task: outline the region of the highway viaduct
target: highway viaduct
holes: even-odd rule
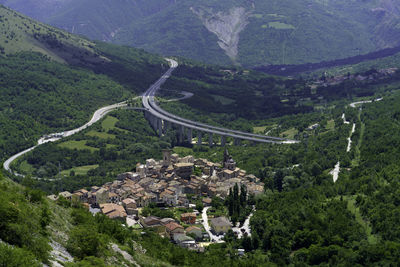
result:
[[[204,133],[209,134],[208,143],[211,147],[214,143],[213,136],[217,135],[221,137],[221,145],[225,147],[228,138],[233,138],[235,146],[236,145],[240,144],[241,140],[244,140],[261,143],[289,144],[298,143],[298,141],[275,137],[244,132],[210,125],[182,118],[173,114],[169,113],[158,106],[155,100],[155,95],[162,85],[171,75],[174,70],[178,67],[178,63],[174,60],[170,59],[165,59],[170,63],[170,67],[163,76],[152,85],[149,88],[143,95],[142,101],[145,111],[145,117],[150,123],[154,130],[157,131],[160,136],[170,127],[174,126],[178,128],[179,134],[179,141],[183,142],[186,138],[191,144],[194,132],[197,132],[198,140],[198,144],[202,145],[202,138]]]

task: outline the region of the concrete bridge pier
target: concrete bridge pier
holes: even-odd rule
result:
[[[211,133],[209,133],[209,146],[212,147],[213,145],[213,134]]]
[[[163,133],[163,126],[162,128],[163,121],[161,119],[157,119],[157,125],[159,136],[161,137]]]
[[[193,133],[191,128],[188,128],[187,136],[189,144],[190,143],[191,145],[193,137]]]
[[[150,122],[150,116],[151,116],[150,112],[146,111],[145,110],[144,115],[145,119],[149,122]]]
[[[149,118],[147,118],[150,124],[150,125],[153,129],[153,130],[157,131],[157,118],[149,113],[147,116]]]
[[[153,129],[156,131],[158,130],[158,118],[154,116],[152,116]]]
[[[183,143],[184,139],[184,130],[185,130],[183,126],[182,125],[178,126],[179,128],[179,143]]]
[[[198,140],[197,144],[200,145],[202,145],[202,132],[199,131],[198,134]]]
[[[221,146],[225,146],[226,144],[226,137],[225,136],[221,136]]]
[[[240,146],[241,144],[241,140],[237,138],[234,138],[234,145],[236,146]]]

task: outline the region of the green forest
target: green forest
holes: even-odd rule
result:
[[[224,243],[209,245],[202,254],[181,248],[151,230],[129,228],[100,214],[94,216],[78,203],[61,198],[51,202],[46,195],[86,188],[115,180],[118,174],[135,170],[136,164],[150,158],[161,159],[161,149],[170,148],[181,157],[191,155],[218,163],[222,161],[225,149],[215,135],[212,147],[179,141],[176,128],[171,128],[160,137],[145,119],[142,110],[126,109],[115,110],[93,125],[74,135],[55,142],[42,145],[15,161],[11,168],[26,176],[15,176],[4,172],[0,173],[0,266],[41,266],[54,260],[54,247],[63,246],[74,260],[65,266],[211,266],[397,266],[400,256],[400,185],[399,181],[400,135],[400,76],[398,72],[378,79],[350,80],[332,85],[312,87],[308,79],[275,77],[237,67],[224,68],[199,64],[189,60],[179,59],[181,65],[166,83],[157,98],[163,108],[175,114],[208,123],[256,133],[295,139],[301,142],[288,145],[242,143],[236,147],[228,137],[227,147],[237,166],[260,178],[264,185],[264,193],[258,196],[248,195],[245,187],[234,186],[225,200],[212,198],[212,214],[226,214],[233,221],[242,222],[252,212],[250,224],[252,234],[239,239],[232,231],[225,234]],[[162,58],[136,49],[97,42],[90,43],[90,52],[79,54],[80,48],[57,40],[57,35],[36,35],[41,44],[53,46],[50,50],[66,62],[55,61],[52,57],[35,52],[6,53],[0,56],[0,161],[35,144],[39,137],[50,133],[68,130],[83,125],[99,107],[136,97],[153,83],[168,67]],[[144,208],[143,213],[169,217],[173,212],[151,206]],[[194,95],[180,102],[166,100],[180,96],[182,89]],[[331,170],[340,161],[340,173],[337,181],[333,181]],[[381,98],[381,101],[349,106],[351,102]],[[375,74],[377,70],[360,68],[360,75]],[[92,64],[93,55],[103,59],[101,64]],[[131,107],[140,107],[140,99],[130,101]],[[203,204],[197,199],[195,208],[202,210]],[[238,255],[238,249],[245,249],[245,255]]]
[[[230,152],[240,166],[262,178],[266,187],[265,195],[255,200],[256,212],[251,220],[252,236],[239,240],[233,235],[226,235],[226,244],[209,247],[204,254],[198,255],[175,247],[168,242],[151,233],[138,239],[141,244],[149,249],[152,256],[177,266],[192,266],[197,263],[208,266],[217,262],[223,266],[258,266],[267,262],[278,265],[299,264],[316,265],[323,264],[338,265],[351,263],[357,265],[388,264],[397,262],[399,245],[397,226],[398,203],[396,201],[399,184],[395,177],[398,176],[396,164],[397,155],[396,134],[400,97],[395,91],[386,96],[383,101],[365,105],[363,109],[340,106],[322,114],[312,112],[303,116],[304,122],[300,124],[298,115],[286,116],[282,131],[289,127],[301,130],[302,135],[296,134],[303,142],[299,144],[288,146],[267,145],[247,146],[245,152],[242,147],[229,147]],[[112,147],[107,148],[107,144],[118,144],[117,140],[131,131],[131,138],[138,138],[145,128],[144,137],[153,136],[155,142],[158,138],[146,122],[140,112],[124,111],[117,111],[110,116],[118,119],[113,128],[107,131],[108,136],[104,152],[112,151]],[[122,171],[134,167],[135,163],[151,156],[156,158],[160,157],[159,149],[164,146],[160,144],[152,147],[145,146],[148,150],[140,156],[140,149],[134,153],[137,157],[123,163],[120,155],[123,150],[111,160],[99,159],[105,166],[110,166],[110,172],[120,165]],[[174,149],[182,156],[190,154],[216,161],[222,160],[223,148],[217,146],[212,148],[186,145]],[[351,126],[344,124],[341,115],[344,110],[347,119],[364,130],[356,131],[352,138],[354,147],[349,153],[344,152]],[[339,159],[344,167],[338,181],[334,184],[328,172]],[[74,139],[79,141],[83,136],[90,141],[90,131],[104,132],[103,127],[108,123],[103,122]],[[162,138],[165,147],[173,146],[176,141],[175,133],[171,132]],[[310,132],[303,127],[314,122],[320,122],[322,127]],[[235,253],[235,248],[246,248],[246,258],[239,258]],[[96,148],[102,139],[98,137],[96,142],[86,142],[86,145]],[[42,146],[44,154],[52,151],[48,148],[57,145]],[[217,256],[221,252],[230,255],[228,259]],[[92,159],[97,151],[87,151],[78,154],[90,153]],[[129,127],[124,122],[127,118],[130,122],[137,121]],[[57,154],[51,154],[46,160],[50,161]],[[96,162],[82,162],[88,166]],[[277,122],[279,118],[272,118],[272,122]],[[34,182],[35,186],[40,187],[40,183]],[[31,158],[40,159],[44,157],[37,156]],[[67,184],[65,177],[63,182],[55,182]],[[114,172],[109,179],[116,177]]]
[[[157,258],[156,266],[192,266],[199,264],[206,266],[217,264],[223,266],[302,265],[339,265],[351,263],[357,265],[386,264],[395,263],[398,258],[399,238],[396,195],[398,188],[396,160],[398,118],[400,98],[396,90],[398,86],[397,74],[382,80],[359,83],[345,83],[326,88],[318,88],[312,93],[305,81],[277,78],[251,72],[231,74],[222,73],[216,68],[205,69],[189,63],[176,72],[176,76],[165,85],[165,89],[183,88],[194,93],[194,97],[181,103],[160,101],[162,106],[180,115],[189,117],[195,115],[203,121],[248,131],[253,131],[300,140],[299,144],[285,145],[256,145],[246,142],[239,146],[229,146],[229,151],[239,167],[261,178],[265,185],[265,194],[256,198],[242,199],[242,189],[233,190],[225,204],[233,220],[243,221],[250,211],[249,205],[254,205],[255,211],[250,223],[253,235],[239,239],[232,233],[226,234],[225,243],[209,246],[202,255],[180,248],[150,231],[140,234],[137,230],[125,228],[101,216],[93,217],[83,210],[62,200],[49,206],[50,214],[67,211],[69,240],[64,240],[65,247],[75,257],[77,266],[108,265],[106,260],[114,252],[107,252],[111,243],[116,243],[132,254],[137,261],[146,264]],[[49,194],[85,188],[114,180],[119,173],[134,170],[137,163],[149,158],[161,159],[161,149],[172,148],[181,156],[192,155],[216,162],[221,162],[224,149],[216,143],[213,147],[201,146],[178,142],[176,130],[172,128],[160,138],[149,125],[140,110],[118,110],[109,114],[102,120],[74,136],[40,146],[17,161],[12,168],[28,176],[14,178],[28,188],[22,200],[31,205],[34,198],[43,199],[43,191]],[[83,72],[82,67],[75,67],[76,75],[85,73],[89,79],[90,75],[114,85],[115,101],[135,95],[134,83],[115,73],[97,75],[94,71],[105,72],[106,68]],[[265,102],[252,101],[250,112],[238,113],[234,107],[238,102],[245,108],[247,102],[239,102],[249,91],[274,92],[276,98],[265,100],[283,107],[272,114],[262,108]],[[90,114],[89,110],[100,103],[109,103],[113,91],[101,92],[96,100],[91,89],[86,101],[69,104],[80,106],[71,116],[85,122]],[[33,61],[46,73],[55,68],[65,69],[64,75],[69,75],[66,67],[35,54],[19,54],[1,60],[14,59],[3,67],[19,59],[27,64]],[[23,253],[21,249],[30,251],[24,259],[34,261],[39,258],[34,244],[24,245],[22,241],[6,240],[0,237],[5,242],[18,245],[10,253]],[[53,129],[63,129],[68,122],[54,121],[43,115],[33,119],[41,123],[39,128],[44,133]],[[367,104],[361,109],[348,107],[350,101],[375,98],[374,93],[384,97],[383,101]],[[12,101],[30,101],[35,98],[25,96],[23,91],[16,95],[10,94],[4,114],[12,114]],[[334,183],[329,172],[339,160],[342,168],[338,181]],[[353,148],[345,152],[352,122],[358,126],[352,136]],[[45,215],[46,209],[39,214],[53,218],[42,227],[50,228],[55,215]],[[38,228],[44,241],[52,234]],[[237,255],[237,248],[244,248],[246,252],[244,258]],[[63,105],[71,98],[66,87]],[[146,250],[147,254],[137,253],[137,244]],[[215,110],[207,116],[203,105]],[[32,128],[32,141],[40,135]],[[205,73],[195,80],[195,72]],[[309,98],[308,103],[299,104],[303,98]],[[46,263],[46,251],[40,260]],[[76,87],[80,87],[84,79],[80,79]],[[349,125],[341,117],[344,112]],[[42,114],[55,113],[45,109]],[[219,201],[213,201],[214,205],[222,206]],[[31,109],[24,114],[36,114]],[[315,130],[308,127],[317,123]],[[27,70],[19,75],[28,75]],[[42,82],[35,87],[42,88]],[[125,66],[121,58],[120,66]],[[90,100],[98,103],[90,105]],[[86,238],[89,231],[91,239]]]
[[[79,66],[74,67],[54,62],[47,57],[38,53],[32,53],[22,52],[17,54],[0,57],[0,84],[2,88],[0,104],[0,158],[2,159],[35,144],[36,140],[42,135],[64,130],[73,129],[82,125],[89,120],[95,110],[106,105],[129,99],[143,90],[162,73],[162,61],[155,57],[146,57],[146,53],[127,48],[112,49],[116,46],[98,44],[99,48],[113,60],[108,63],[96,65],[96,68],[91,69],[83,63]],[[124,64],[127,60],[131,64]]]
[[[130,97],[132,93],[105,76],[97,75],[82,69],[74,69],[51,61],[44,56],[37,54],[22,53],[13,56],[1,57],[0,76],[1,91],[0,110],[1,129],[0,134],[0,142],[1,158],[11,155],[34,143],[42,134],[78,127],[88,120],[94,110],[103,105]]]

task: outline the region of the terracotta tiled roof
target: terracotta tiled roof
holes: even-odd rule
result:
[[[175,222],[171,222],[165,225],[165,226],[167,230],[167,231],[171,232],[174,231],[174,230],[179,228],[184,229],[183,226],[182,226],[179,224]]]

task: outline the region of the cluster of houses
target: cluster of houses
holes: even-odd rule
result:
[[[198,245],[198,241],[202,241],[209,240],[210,237],[200,224],[195,212],[181,214],[180,221],[170,218],[160,218],[155,216],[141,217],[140,222],[143,227],[149,228],[153,229],[163,236],[169,238],[179,246],[191,249],[200,250],[202,249]],[[227,217],[217,217],[215,218],[211,218],[210,223],[212,230],[215,234],[223,234],[232,229],[232,224]],[[184,224],[187,226],[185,230]]]
[[[222,164],[211,162],[205,159],[196,159],[192,156],[180,157],[169,150],[163,150],[163,159],[159,161],[148,159],[145,164],[137,164],[135,172],[129,172],[118,175],[117,180],[107,183],[100,187],[94,185],[90,190],[82,189],[72,192],[63,192],[58,195],[73,201],[78,201],[90,208],[99,208],[103,214],[112,219],[120,219],[124,221],[128,218],[135,218],[144,227],[157,227],[161,233],[172,238],[176,242],[185,247],[191,247],[194,243],[193,237],[203,237],[204,233],[194,225],[185,231],[181,225],[173,219],[162,219],[152,216],[145,218],[141,217],[139,213],[140,208],[145,207],[152,203],[159,207],[189,207],[190,203],[189,199],[200,199],[205,206],[210,206],[212,197],[219,197],[223,199],[229,194],[229,190],[236,184],[246,186],[249,194],[257,195],[264,192],[264,184],[255,175],[247,175],[245,171],[238,168],[226,149]],[[216,232],[226,232],[231,225],[228,219],[222,219],[210,224]],[[185,214],[180,220],[186,224],[193,224],[197,221],[196,214]],[[52,195],[50,199],[57,199],[58,196]]]
[[[149,216],[147,217],[141,217],[140,220],[141,225],[146,228],[152,228],[161,235],[165,237],[169,238],[181,247],[185,247],[191,249],[199,249],[197,242],[198,241],[210,238],[205,234],[201,227],[195,226],[190,226],[185,229],[183,225],[178,221],[172,218],[161,218],[154,216]],[[194,215],[194,220],[192,224],[196,224],[196,215],[194,214],[190,216],[193,217]]]

